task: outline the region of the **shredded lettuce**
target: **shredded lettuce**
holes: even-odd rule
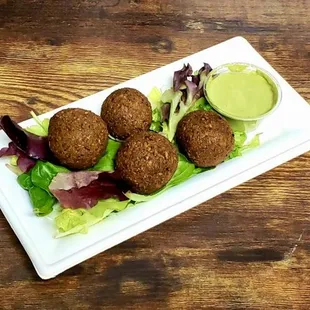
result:
[[[123,201],[119,201],[115,199],[107,199],[107,200],[98,201],[97,205],[89,209],[61,209],[60,214],[55,217],[55,222],[57,229],[56,239],[62,237],[72,234],[79,233],[87,234],[89,227],[99,222],[108,216],[113,212],[118,212],[125,209],[128,206],[129,200]]]

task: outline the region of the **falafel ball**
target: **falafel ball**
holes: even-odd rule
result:
[[[185,115],[178,124],[176,134],[176,140],[182,152],[198,167],[213,167],[224,161],[234,148],[234,134],[227,120],[218,114],[212,111],[204,111],[198,110]]]
[[[108,133],[107,126],[103,120],[96,114],[90,111],[78,108],[69,108],[57,112],[50,120],[48,135],[49,146],[52,152],[62,165],[72,169],[86,169],[95,165],[102,155],[105,152],[108,140]]]
[[[107,97],[102,106],[101,113],[102,118],[107,124],[110,135],[119,139],[124,140],[132,134],[136,132],[145,131],[149,130],[152,120],[152,110],[151,105],[146,96],[136,89],[130,88],[122,88],[113,92]]]
[[[129,137],[123,144],[118,151],[116,158],[116,170],[120,176],[130,187],[132,191],[141,194],[150,194],[155,192],[165,186],[172,177],[177,168],[178,158],[176,148],[163,136],[154,132],[140,132]]]

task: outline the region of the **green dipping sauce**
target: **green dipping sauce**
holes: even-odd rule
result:
[[[277,87],[270,77],[259,69],[253,70],[249,70],[247,65],[236,64],[227,66],[228,71],[216,74],[215,72],[209,79],[206,85],[206,92],[211,105],[221,113],[226,116],[241,119],[253,119],[258,118],[273,109],[277,102],[278,98],[278,94]]]

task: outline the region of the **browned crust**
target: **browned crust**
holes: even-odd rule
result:
[[[218,114],[212,111],[195,111],[188,114],[179,122],[176,133],[176,139],[181,151],[198,167],[213,167],[224,161],[233,149],[234,145],[234,134],[227,120],[222,117]]]
[[[108,135],[107,126],[101,118],[93,112],[77,108],[69,108],[56,113],[50,120],[48,138],[50,149],[61,164],[72,169],[86,169],[96,164],[105,151],[108,140]]]
[[[140,194],[150,194],[160,189],[168,183],[177,168],[178,160],[177,152],[174,146],[166,138],[159,134],[152,132],[141,132],[130,137],[126,141],[120,148],[117,154],[116,161],[116,169],[120,174],[123,180],[128,183],[132,190]]]
[[[102,105],[101,114],[102,119],[107,123],[109,133],[112,136],[119,139],[124,140],[132,134],[136,132],[147,131],[150,127],[152,120],[152,110],[151,105],[146,97],[138,90],[130,88],[123,88],[115,91],[108,96]]]

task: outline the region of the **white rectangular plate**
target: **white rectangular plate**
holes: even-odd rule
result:
[[[71,267],[134,236],[199,204],[221,193],[277,166],[301,154],[310,150],[310,108],[306,101],[265,61],[243,37],[237,37],[180,60],[141,76],[68,105],[60,108],[79,107],[91,110],[99,114],[102,102],[113,90],[126,86],[136,88],[147,95],[154,85],[163,89],[171,87],[173,72],[180,69],[184,63],[189,62],[196,71],[204,62],[208,62],[213,67],[230,62],[248,62],[259,66],[271,72],[279,82],[283,92],[283,100],[276,112],[263,121],[257,130],[261,135],[262,146],[249,152],[242,157],[231,160],[220,165],[215,169],[201,174],[169,190],[151,201],[139,204],[109,217],[91,228],[86,235],[74,235],[59,239],[54,238],[55,228],[52,220],[47,217],[39,218],[33,214],[27,191],[22,190],[16,181],[16,176],[5,167],[6,159],[0,159],[0,198],[1,210],[28,254],[37,272],[42,279],[51,278]],[[9,140],[1,130],[0,135],[0,148],[6,146]],[[40,116],[43,118],[51,117],[58,109]],[[22,127],[34,124],[31,119],[22,123]]]

